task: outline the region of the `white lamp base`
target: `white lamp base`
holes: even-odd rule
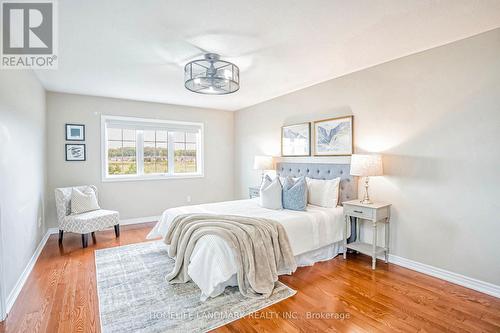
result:
[[[365,204],[373,204],[373,203],[370,199],[368,190],[369,188],[369,177],[365,177],[365,194],[363,200],[360,201],[360,203]]]

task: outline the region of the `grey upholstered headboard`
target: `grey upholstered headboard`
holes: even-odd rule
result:
[[[340,185],[340,202],[357,199],[358,194],[358,178],[350,175],[350,164],[329,164],[307,163],[301,163],[279,162],[276,166],[276,171],[279,176],[290,176],[295,177],[304,176],[316,179],[333,179],[339,177],[341,178]]]

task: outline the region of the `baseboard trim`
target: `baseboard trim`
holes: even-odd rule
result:
[[[8,296],[6,302],[6,314],[8,314],[12,308],[23,287],[26,282],[38,259],[38,258],[42,251],[48,239],[51,234],[50,229],[48,229],[36,249],[27,265],[17,281],[13,289]]]
[[[496,285],[469,277],[432,266],[401,257],[389,254],[389,262],[403,267],[417,271],[424,274],[439,278],[443,280],[487,294],[495,297],[500,298],[500,286]]]

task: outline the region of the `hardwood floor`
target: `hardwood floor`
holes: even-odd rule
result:
[[[218,329],[217,332],[380,332],[394,331],[413,332],[417,331],[436,332],[500,332],[500,299],[483,294],[400,267],[379,262],[376,271],[370,270],[370,258],[362,255],[350,255],[348,260],[344,261],[341,256],[329,261],[298,269],[293,276],[282,276],[281,281],[298,291],[293,297]],[[115,239],[113,230],[96,233],[96,245],[89,238],[89,248],[82,249],[79,235],[65,234],[64,248],[58,248],[57,235],[51,236],[36,265],[8,317],[0,326],[0,333],[9,332],[99,332],[100,328],[95,276],[94,250],[144,241],[153,223],[123,227],[120,239]]]

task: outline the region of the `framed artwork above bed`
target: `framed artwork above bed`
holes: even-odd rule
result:
[[[305,123],[283,126],[281,130],[281,156],[285,157],[302,156],[310,156],[311,151],[310,142],[311,131],[311,127],[309,122]]]
[[[314,156],[343,156],[352,155],[353,151],[353,116],[347,116],[343,117],[333,118],[316,121],[314,123]]]

